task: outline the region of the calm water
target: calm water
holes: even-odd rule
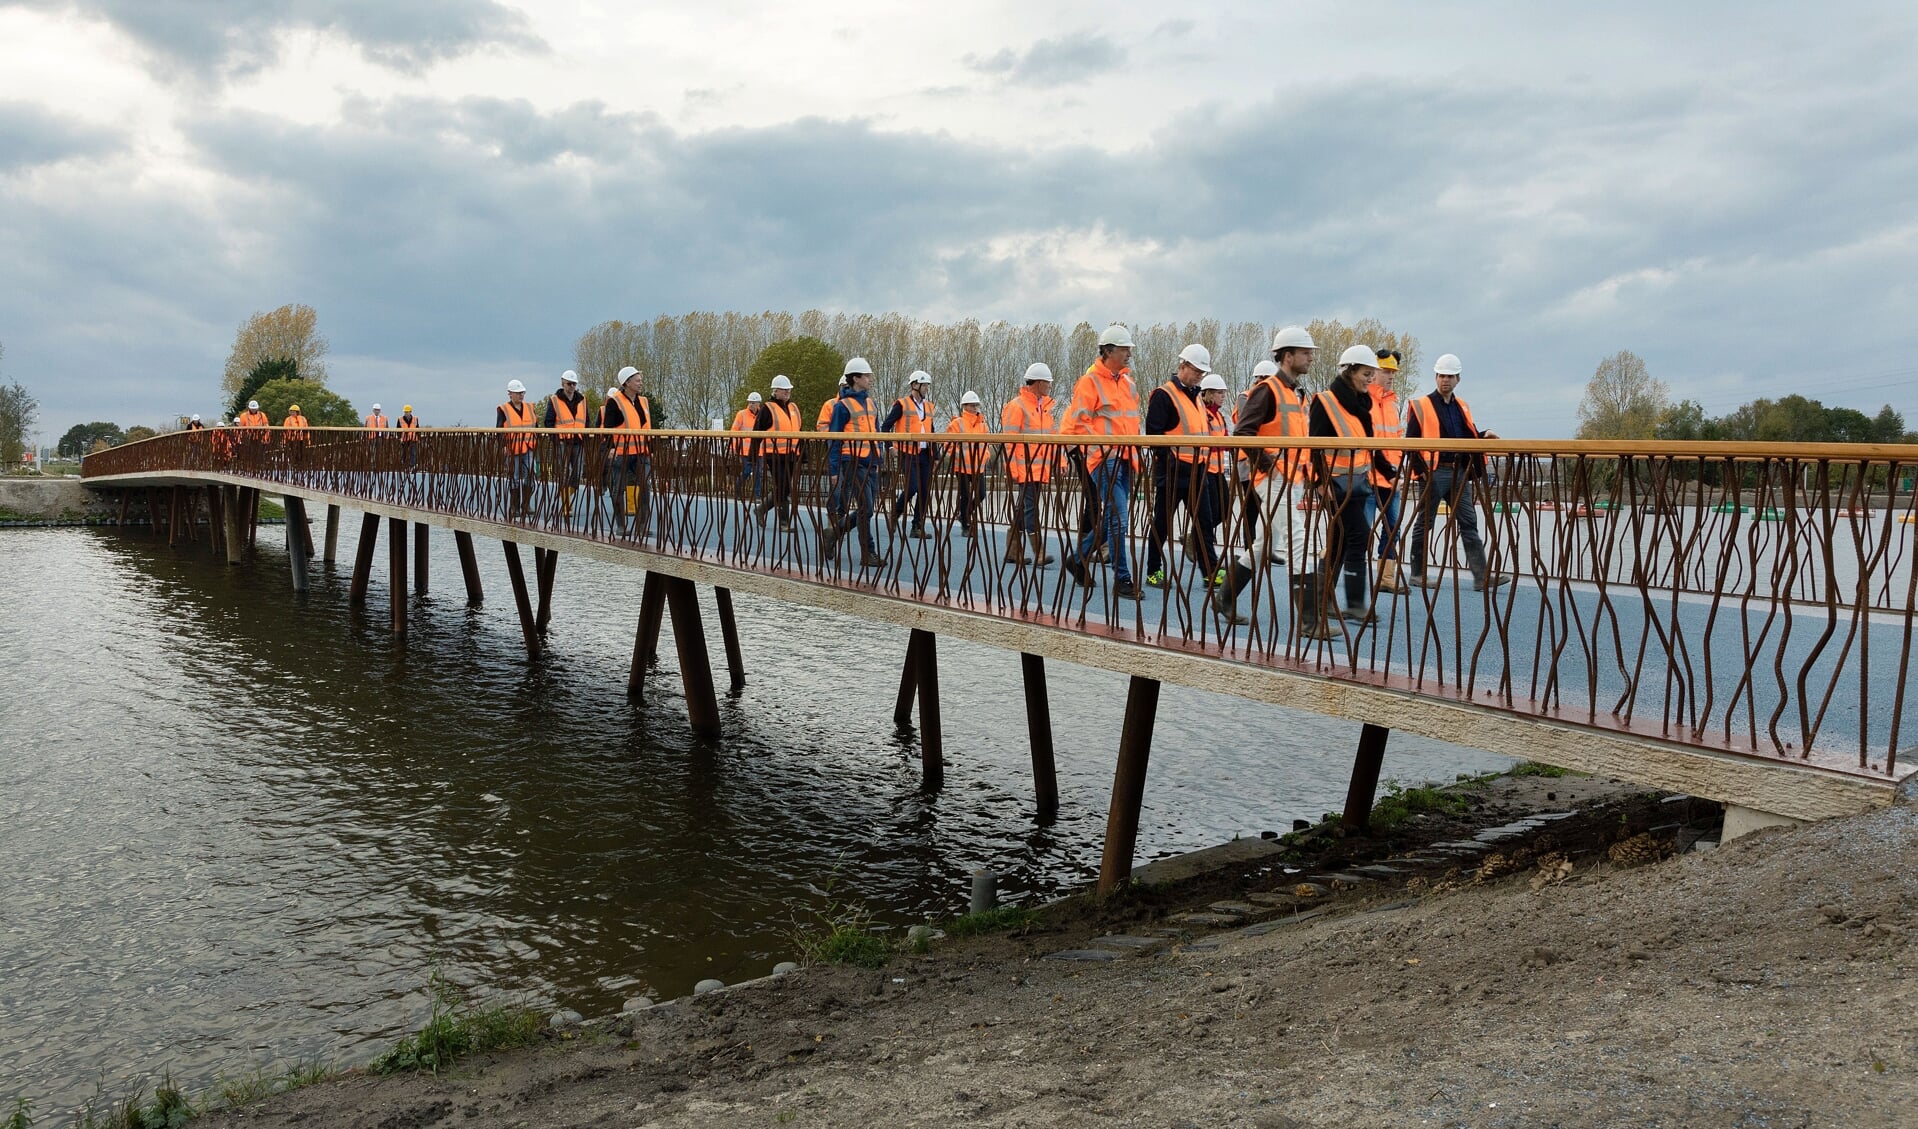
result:
[[[727,737],[707,744],[688,732],[667,631],[644,707],[624,695],[641,572],[562,557],[546,658],[526,661],[497,543],[477,541],[489,603],[467,610],[449,534],[433,533],[432,594],[415,600],[404,646],[385,632],[385,546],[365,616],[350,613],[345,596],[358,515],[347,514],[339,564],[302,597],[290,592],[279,527],[262,527],[258,562],[228,569],[202,543],[171,548],[147,534],[54,529],[0,533],[0,940],[0,1109],[21,1093],[45,1116],[168,1067],[191,1088],[263,1064],[364,1061],[424,1017],[423,985],[436,967],[455,981],[599,1013],[646,989],[678,995],[699,978],[746,979],[793,955],[793,924],[833,897],[863,900],[883,922],[902,924],[963,911],[971,868],[990,865],[1013,896],[1041,897],[1095,876],[1126,685],[1119,675],[1049,663],[1063,810],[1054,824],[1035,823],[1017,656],[941,640],[947,771],[943,792],[921,793],[915,742],[890,722],[905,632],[748,597],[735,597],[750,685],[722,706]],[[1143,858],[1193,849],[1339,807],[1358,725],[1168,686],[1163,695],[1139,848]],[[1509,764],[1504,758],[1395,734],[1387,777],[1434,780]],[[706,594],[715,663],[724,666]]]

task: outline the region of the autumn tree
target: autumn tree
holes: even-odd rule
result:
[[[0,466],[13,467],[19,463],[25,448],[26,437],[32,432],[39,406],[37,400],[18,381],[7,385],[0,385]]]
[[[1600,362],[1587,386],[1577,411],[1579,439],[1621,440],[1654,438],[1672,407],[1669,392],[1665,384],[1651,376],[1643,360],[1629,351],[1620,352]]]
[[[1375,350],[1386,349],[1396,350],[1401,355],[1399,372],[1393,380],[1394,389],[1402,399],[1409,398],[1420,389],[1423,378],[1420,373],[1420,344],[1414,335],[1390,331],[1378,319],[1366,318],[1349,325],[1335,319],[1314,319],[1306,327],[1316,347],[1312,363],[1303,382],[1308,390],[1316,392],[1329,386],[1338,374],[1340,355],[1353,345],[1365,345]]]
[[[239,327],[234,344],[225,365],[222,386],[223,395],[230,400],[237,396],[248,377],[264,361],[271,359],[290,359],[301,378],[323,384],[327,375],[324,359],[329,343],[316,331],[317,316],[313,308],[305,305],[286,305],[272,311],[255,313]]]
[[[278,424],[286,417],[291,405],[298,403],[310,425],[324,427],[351,427],[360,425],[362,421],[351,403],[316,382],[302,379],[278,379],[269,382],[259,388],[254,396],[271,423]]]
[[[766,396],[773,376],[785,375],[794,383],[792,401],[801,407],[802,429],[811,430],[815,422],[818,406],[835,397],[838,391],[837,383],[846,361],[840,352],[816,337],[802,336],[777,342],[766,347],[752,363],[745,374],[745,383],[751,390],[760,390]]]
[[[159,434],[155,429],[144,425],[134,425],[126,430],[125,441],[131,443],[140,441],[154,437]]]

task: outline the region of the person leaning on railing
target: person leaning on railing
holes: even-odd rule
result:
[[[1345,600],[1343,617],[1364,625],[1376,619],[1367,606],[1369,528],[1365,519],[1366,501],[1376,477],[1391,478],[1397,471],[1368,444],[1373,434],[1370,382],[1378,376],[1377,357],[1369,347],[1357,344],[1341,353],[1339,373],[1330,386],[1315,397],[1310,405],[1309,436],[1353,440],[1353,446],[1311,452],[1322,504],[1330,519],[1338,523],[1336,534],[1328,529],[1326,566],[1320,573],[1320,591],[1312,605],[1328,607],[1335,605],[1338,573],[1344,571]]]
[[[802,411],[791,399],[793,387],[790,377],[780,374],[772,379],[770,398],[757,406],[753,427],[754,436],[751,456],[759,460],[769,480],[770,488],[763,491],[755,507],[756,522],[763,528],[770,513],[777,509],[780,526],[789,525],[794,515],[794,490],[800,456],[800,441],[794,437],[802,428]]]
[[[1039,514],[1039,501],[1045,485],[1050,481],[1059,458],[1056,445],[1012,443],[1005,448],[1005,468],[1015,487],[1013,513],[1007,529],[1005,563],[1019,567],[1026,562],[1026,545],[1030,544],[1033,566],[1043,568],[1054,562],[1047,553],[1045,531]],[[1050,395],[1054,375],[1047,364],[1033,362],[1024,373],[1021,391],[1002,409],[1001,430],[1008,434],[1051,434],[1055,431],[1054,402]]]
[[[1428,585],[1426,566],[1430,530],[1441,502],[1447,504],[1451,521],[1455,523],[1476,591],[1492,590],[1510,581],[1510,576],[1489,574],[1484,546],[1479,533],[1472,484],[1486,475],[1483,454],[1412,450],[1406,460],[1413,478],[1423,482],[1417,518],[1411,535],[1410,580],[1414,585]],[[1457,355],[1443,354],[1434,364],[1435,391],[1412,401],[1406,438],[1497,439],[1496,434],[1478,429],[1467,404],[1454,394],[1463,370]]]

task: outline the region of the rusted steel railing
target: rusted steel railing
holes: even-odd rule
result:
[[[1918,529],[1918,447],[1678,445],[1482,441],[1381,445],[1459,459],[1441,478],[1398,484],[1396,524],[1388,507],[1356,520],[1364,494],[1317,486],[1309,470],[1288,490],[1281,474],[1258,486],[1240,480],[1261,440],[1228,440],[1198,451],[1184,489],[1155,486],[1154,464],[1176,464],[1181,440],[1145,439],[1080,451],[1058,437],[937,435],[934,453],[916,457],[899,448],[920,437],[878,436],[871,465],[829,474],[826,435],[802,434],[799,454],[751,459],[737,452],[737,433],[651,431],[642,454],[617,452],[618,434],[588,430],[572,443],[540,430],[522,457],[499,430],[424,430],[411,442],[394,432],[313,428],[309,442],[288,446],[274,428],[165,435],[87,457],[86,477],[206,470],[656,551],[1166,647],[1366,683],[1746,755],[1808,759],[1862,773],[1891,775],[1917,721],[1906,689],[1918,601],[1913,558]],[[1111,494],[1096,490],[1084,458],[1139,461],[1118,531],[1141,600],[1118,592],[1116,548],[1100,545]],[[1030,491],[1009,479],[1006,456],[1019,443],[1052,468],[1051,480]],[[1427,527],[1423,585],[1381,591],[1385,573],[1409,580],[1421,514]],[[1309,440],[1292,449],[1296,466],[1336,460],[1338,440]],[[1145,587],[1156,516],[1161,516],[1162,587]],[[1329,557],[1362,540],[1359,568],[1334,581]],[[918,536],[916,479],[930,462],[922,537]],[[1075,580],[1068,555],[1088,541],[1095,547]],[[1015,534],[1028,493],[1038,523]],[[1475,515],[1483,553],[1467,537],[1465,514]]]

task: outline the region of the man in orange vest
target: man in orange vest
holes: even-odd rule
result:
[[[303,464],[303,452],[309,444],[311,436],[307,419],[297,404],[291,404],[282,424],[282,441],[290,463],[296,467]]]
[[[558,466],[562,517],[571,517],[574,494],[581,481],[584,461],[584,433],[588,408],[583,394],[579,389],[579,376],[574,370],[567,370],[561,373],[559,390],[547,398],[543,426],[554,431],[554,453]]]
[[[372,463],[375,470],[385,469],[384,465],[387,461],[384,432],[389,426],[388,418],[383,415],[380,403],[373,403],[369,416],[365,416],[364,425],[371,433],[368,438],[372,446]]]
[[[948,448],[958,491],[958,517],[963,534],[969,538],[976,536],[976,520],[985,496],[984,472],[991,453],[989,445],[983,442],[952,443]],[[981,410],[981,399],[975,391],[968,390],[961,396],[961,410],[950,422],[947,429],[949,433],[981,436],[991,433]]]
[[[1058,447],[1045,444],[1010,444],[1005,451],[1006,470],[1015,485],[1014,512],[1007,532],[1005,564],[1024,565],[1026,546],[1030,542],[1034,566],[1044,568],[1054,560],[1046,553],[1045,532],[1039,516],[1039,501],[1045,484],[1051,480],[1058,457]],[[1048,364],[1032,363],[1024,374],[1022,391],[1003,408],[1001,430],[1009,434],[1051,434],[1055,431],[1054,404],[1050,394],[1054,376]]]
[[[1300,602],[1297,592],[1312,585],[1309,555],[1306,546],[1306,513],[1301,486],[1311,467],[1302,448],[1273,446],[1246,452],[1251,485],[1248,502],[1246,548],[1228,566],[1228,582],[1213,591],[1214,608],[1227,615],[1261,561],[1291,568],[1295,606]],[[1304,438],[1308,435],[1308,402],[1301,385],[1316,355],[1316,346],[1307,330],[1296,326],[1281,328],[1273,338],[1272,359],[1259,363],[1233,428],[1233,436],[1271,439]],[[1260,547],[1256,534],[1259,516],[1264,515],[1265,543]]]
[[[1309,420],[1309,436],[1351,440],[1351,447],[1311,451],[1323,511],[1337,532],[1328,529],[1326,563],[1311,610],[1302,608],[1301,623],[1336,604],[1336,581],[1341,570],[1345,572],[1343,617],[1365,626],[1376,619],[1367,606],[1369,528],[1365,519],[1366,501],[1377,476],[1391,477],[1395,472],[1369,444],[1374,436],[1370,383],[1378,374],[1377,357],[1369,347],[1355,344],[1341,354],[1338,378],[1311,401]]]
[[[626,536],[638,536],[651,527],[650,471],[650,440],[643,434],[652,429],[653,421],[648,400],[642,393],[644,376],[635,366],[624,366],[618,373],[619,388],[609,395],[602,412],[602,426],[618,432],[612,439],[610,484],[613,497],[615,531]]]
[[[781,374],[772,378],[770,399],[760,404],[755,415],[752,456],[763,462],[771,488],[763,492],[756,508],[756,521],[763,528],[770,513],[777,509],[780,526],[789,525],[794,513],[793,491],[800,455],[799,440],[792,437],[802,429],[802,411],[791,399],[793,386],[789,377]]]
[[[404,405],[401,416],[395,421],[399,434],[399,443],[405,469],[415,472],[418,468],[420,445],[420,420],[414,415],[411,405]]]
[[[1489,574],[1484,546],[1479,534],[1472,487],[1473,480],[1486,476],[1483,455],[1455,452],[1411,451],[1406,463],[1414,480],[1422,483],[1418,513],[1411,536],[1410,579],[1414,585],[1428,585],[1426,566],[1429,534],[1441,501],[1447,504],[1451,521],[1457,529],[1476,591],[1492,590],[1510,581],[1510,576]],[[1464,400],[1454,394],[1463,370],[1458,356],[1445,353],[1434,364],[1436,391],[1412,401],[1406,432],[1407,438],[1496,439],[1496,434],[1478,429]]]
[[[889,562],[879,551],[871,529],[883,461],[879,443],[867,438],[833,441],[828,449],[829,467],[836,481],[830,523],[820,529],[820,552],[824,561],[834,561],[839,540],[856,526],[861,539],[861,569],[882,568]],[[866,437],[878,433],[877,419],[869,403],[874,371],[864,357],[855,357],[846,362],[844,376],[848,385],[834,404],[829,431]]]
[[[1366,508],[1367,524],[1378,528],[1379,592],[1403,592],[1408,589],[1397,580],[1400,507],[1397,478],[1402,462],[1403,451],[1383,450],[1378,454],[1392,469],[1392,477],[1374,476],[1372,497]],[[1374,350],[1379,360],[1380,375],[1372,384],[1374,437],[1382,440],[1403,438],[1404,433],[1403,415],[1394,383],[1399,372],[1401,356],[1396,350]]]
[[[496,428],[509,429],[504,439],[510,494],[509,517],[525,516],[528,509],[536,471],[534,452],[536,444],[536,434],[533,430],[537,421],[533,407],[525,403],[525,385],[515,378],[507,384],[508,400],[496,408]]]
[[[931,534],[924,528],[931,497],[931,481],[936,452],[932,442],[907,442],[896,444],[900,467],[905,473],[905,483],[889,515],[888,528],[895,526],[906,509],[909,498],[914,503],[911,536],[917,539],[929,539]],[[881,424],[881,430],[888,433],[930,435],[935,431],[935,405],[930,398],[931,376],[923,370],[915,370],[909,377],[909,394],[895,401]]]
[[[1076,553],[1067,553],[1061,566],[1083,587],[1093,583],[1085,562],[1101,537],[1110,555],[1115,579],[1113,593],[1116,599],[1137,600],[1141,593],[1131,574],[1126,544],[1131,486],[1138,467],[1138,447],[1098,445],[1099,440],[1140,436],[1141,426],[1138,395],[1130,374],[1129,362],[1133,344],[1127,326],[1110,325],[1098,338],[1099,356],[1079,380],[1061,419],[1060,434],[1086,437],[1083,459],[1100,511],[1098,522],[1083,532]]]
[[[731,441],[731,451],[740,458],[740,470],[734,486],[734,495],[739,496],[750,479],[752,486],[751,499],[756,502],[763,491],[761,461],[755,450],[755,441],[744,434],[754,429],[763,399],[758,391],[751,391],[748,396],[746,406],[736,413],[730,429],[743,437]]]
[[[1212,579],[1218,557],[1212,530],[1219,519],[1203,486],[1209,450],[1202,446],[1153,449],[1153,487],[1150,533],[1147,550],[1146,585],[1162,589],[1166,587],[1165,550],[1172,516],[1184,507],[1202,578]],[[1147,400],[1144,428],[1146,435],[1203,436],[1209,433],[1207,414],[1200,398],[1202,380],[1212,374],[1209,350],[1197,343],[1186,346],[1180,353],[1175,378],[1153,389]]]

